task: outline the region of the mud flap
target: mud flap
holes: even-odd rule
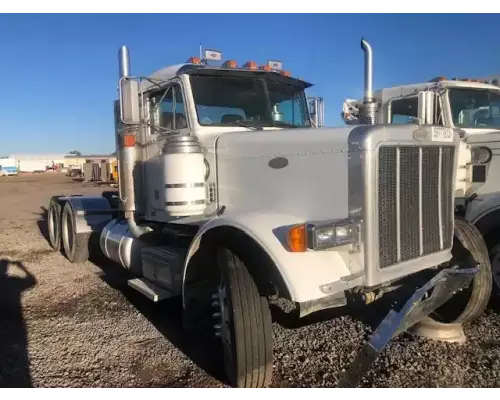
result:
[[[424,285],[417,290],[404,304],[399,311],[391,309],[364,346],[339,381],[338,387],[356,387],[364,376],[369,370],[384,347],[395,337],[415,324],[445,303],[458,291],[469,286],[474,276],[479,270],[479,266],[472,268],[462,268],[455,266],[440,271]],[[429,297],[424,298],[431,288],[433,290]]]

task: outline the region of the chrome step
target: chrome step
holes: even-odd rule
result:
[[[134,289],[141,293],[154,302],[156,302],[172,297],[171,292],[163,288],[144,278],[137,278],[128,280],[128,285]]]

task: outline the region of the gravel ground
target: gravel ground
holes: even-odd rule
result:
[[[126,286],[126,277],[119,267],[100,259],[80,265],[71,265],[61,254],[52,252],[45,238],[44,210],[51,196],[57,194],[99,194],[103,189],[87,186],[56,174],[0,178],[0,386],[73,387],[212,387],[224,386],[220,379],[220,367],[214,364],[214,350],[200,337],[188,336],[180,330],[180,306],[177,300],[156,306]],[[393,341],[383,352],[361,385],[371,387],[500,387],[500,307],[494,304],[474,326],[465,329],[468,341],[465,345],[437,343],[405,333]],[[310,317],[299,324],[287,311],[287,304],[273,304],[275,346],[273,386],[284,387],[335,386],[342,373],[355,356],[370,333],[370,327],[360,320],[337,311]]]

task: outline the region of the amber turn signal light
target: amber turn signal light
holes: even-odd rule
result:
[[[296,225],[290,228],[288,232],[288,245],[291,252],[305,252],[307,248],[306,231],[306,224],[299,224],[301,225]]]

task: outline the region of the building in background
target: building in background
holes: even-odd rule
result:
[[[64,157],[64,167],[68,168],[71,166],[82,166],[86,163],[102,163],[106,162],[110,163],[117,160],[115,155],[77,155],[71,154]]]
[[[32,173],[36,172],[59,171],[65,172],[70,171],[83,171],[84,165],[95,164],[104,165],[102,164],[111,165],[107,168],[111,171],[114,171],[116,165],[117,159],[115,154],[100,155],[92,154],[91,155],[58,153],[48,154],[28,154],[16,153],[0,159],[5,161],[3,163],[11,169],[15,168],[19,172]]]
[[[22,154],[12,154],[8,157],[14,159],[19,172],[44,172],[48,170],[61,170],[64,166],[64,162],[66,154],[62,153],[42,154]]]

